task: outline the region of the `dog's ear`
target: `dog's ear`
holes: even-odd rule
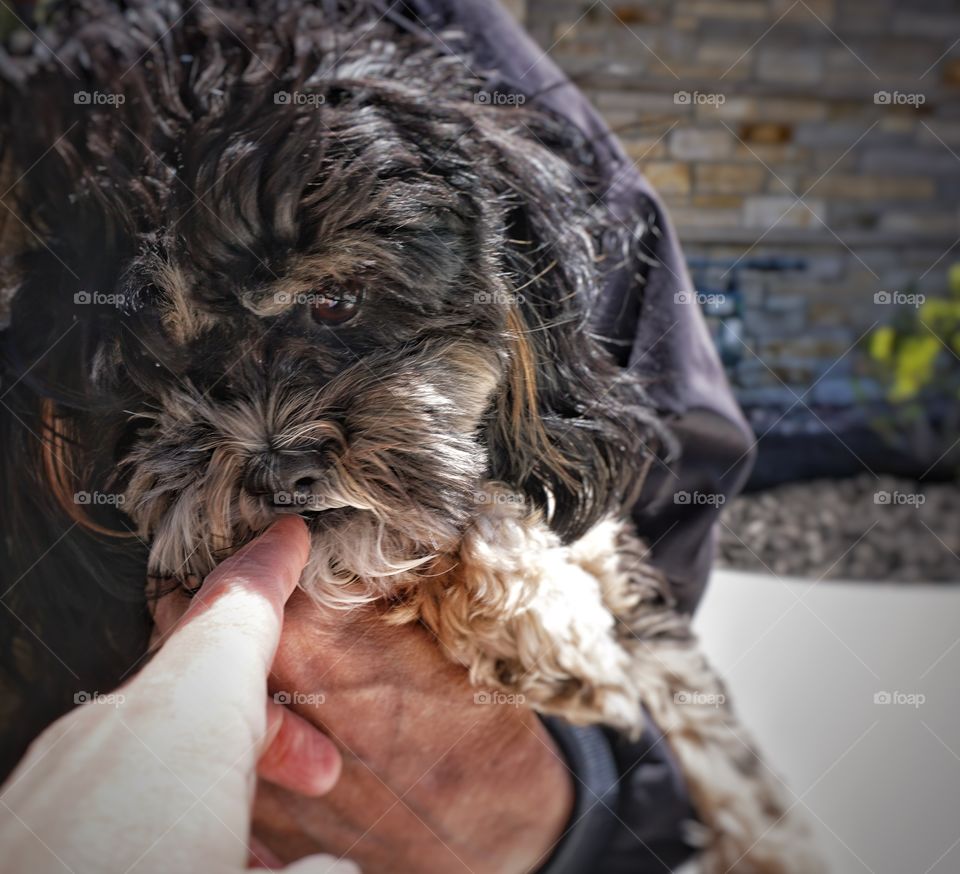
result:
[[[575,540],[607,514],[625,511],[635,499],[650,463],[671,444],[636,375],[621,369],[590,331],[590,306],[601,284],[595,241],[608,225],[591,210],[590,199],[568,162],[542,146],[542,136],[535,142],[514,143],[501,138],[499,172],[508,195],[502,263],[507,282],[509,369],[494,409],[488,434],[492,475],[518,489],[545,513],[549,525],[567,542]]]

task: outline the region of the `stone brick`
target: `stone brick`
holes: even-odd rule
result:
[[[739,209],[743,204],[743,196],[738,194],[695,194],[691,199],[691,206],[707,209]]]
[[[775,195],[764,195],[747,198],[744,211],[744,225],[751,229],[766,230],[773,226],[786,229],[791,228],[808,228],[821,231],[824,227],[815,216],[826,219],[826,207],[822,200],[810,198],[805,199],[804,203],[796,203],[794,197]]]
[[[879,225],[880,229],[892,232],[929,235],[933,234],[950,237],[960,233],[960,218],[955,210],[950,212],[922,213],[909,213],[894,211],[885,212],[880,218]]]
[[[732,152],[735,141],[729,131],[724,128],[709,129],[698,127],[690,128],[684,127],[675,129],[670,136],[670,152],[676,159],[689,161],[702,160],[708,161],[726,157]]]
[[[841,407],[850,406],[858,402],[859,397],[856,387],[849,378],[836,377],[832,374],[823,379],[814,386],[811,392],[813,402],[824,405]]]
[[[844,321],[848,315],[846,307],[842,303],[834,301],[831,302],[821,301],[810,303],[808,311],[808,317],[811,323],[820,324],[840,323]]]
[[[812,154],[810,148],[800,147],[792,144],[772,145],[757,143],[738,143],[735,148],[733,157],[737,158],[761,161],[767,165],[772,166],[789,162],[796,165],[804,165],[808,163]]]
[[[767,3],[763,0],[677,0],[675,5],[679,13],[705,18],[764,20],[768,17]]]
[[[902,0],[842,0],[835,12],[835,26],[843,33],[880,33],[889,28],[894,11],[894,5]]]
[[[862,144],[868,141],[873,143],[873,137],[869,133],[864,139],[864,135],[876,120],[875,119],[854,122],[840,121],[834,121],[827,125],[820,123],[806,123],[797,125],[795,129],[795,140],[798,144],[823,148],[829,146],[837,146],[842,151],[851,146],[859,140]]]
[[[738,226],[741,222],[742,210],[734,209],[725,209],[705,210],[701,208],[685,207],[672,210],[672,217],[675,223],[680,230],[680,239],[683,239],[682,229],[687,228],[697,228],[726,229]]]
[[[673,215],[676,210],[688,207],[690,198],[688,194],[682,193],[664,192],[660,191],[660,196],[669,212]]]
[[[647,25],[664,22],[665,10],[649,4],[641,5],[634,3],[611,3],[608,7],[612,15],[619,24],[631,27],[638,25]]]
[[[831,173],[846,173],[855,174],[861,170],[860,152],[857,148],[851,149],[847,146],[843,147],[836,146],[828,149],[818,149],[813,152],[810,162],[812,170],[816,172],[818,176],[826,172]]]
[[[904,113],[885,115],[877,129],[881,134],[892,134],[896,136],[899,146],[903,146],[909,139],[916,135],[917,129],[917,121],[915,113],[911,112],[910,114]]]
[[[761,81],[806,85],[814,85],[822,81],[824,70],[823,55],[811,46],[786,49],[781,46],[766,46],[759,49],[756,66],[756,73]]]
[[[942,62],[941,69],[941,81],[948,86],[960,86],[960,58],[950,58]]]
[[[761,164],[755,162],[748,164],[721,163],[697,165],[695,173],[695,185],[698,193],[730,194],[746,194],[757,193],[763,190],[769,173]]]
[[[819,197],[883,199],[928,199],[933,197],[935,193],[934,179],[927,177],[895,177],[887,176],[830,174],[818,181],[818,177],[806,177],[801,184],[804,191],[815,185],[813,189]]]
[[[802,195],[806,192],[801,188],[799,171],[791,167],[786,169],[782,168],[772,168],[774,172],[768,171],[764,189],[773,195],[783,194]]]
[[[767,98],[759,100],[757,109],[758,117],[765,121],[773,120],[794,123],[805,121],[821,121],[827,119],[830,113],[830,103],[824,100],[813,99],[807,96],[801,97]]]
[[[626,151],[631,160],[640,164],[641,168],[649,161],[667,157],[667,148],[663,139],[656,137],[643,137],[639,138],[631,137],[623,142]]]
[[[783,123],[762,122],[749,122],[741,125],[738,131],[738,135],[741,140],[751,146],[758,145],[778,145],[790,142],[793,138],[793,129],[791,125]]]
[[[735,95],[726,95],[725,103],[717,107],[700,105],[694,108],[698,119],[715,122],[719,119],[729,121],[733,120],[737,121],[755,117],[758,112],[758,101],[754,98]]]
[[[697,61],[717,69],[719,75],[726,77],[731,76],[742,66],[744,72],[749,75],[750,67],[744,56],[745,47],[741,41],[727,41],[711,40],[705,43],[701,42],[695,49]]]
[[[807,299],[801,294],[771,294],[768,299],[767,304],[767,309],[772,312],[788,312],[796,310],[804,311],[806,309]]]
[[[643,165],[643,171],[655,189],[662,193],[683,194],[689,193],[691,188],[691,179],[690,166],[684,163],[671,161],[652,161]]]
[[[868,172],[880,172],[891,171],[901,173],[912,173],[920,175],[932,173],[940,173],[955,174],[960,171],[960,161],[942,146],[939,150],[931,149],[867,149],[863,155],[863,168]]]
[[[829,281],[834,282],[842,277],[845,269],[845,253],[842,255],[831,252],[827,253],[821,252],[811,252],[808,256],[808,260],[805,273],[811,280]]]
[[[920,143],[926,145],[937,145],[942,148],[944,143],[950,146],[960,146],[960,121],[950,121],[939,119],[925,119],[925,125],[921,125],[917,131],[917,138]],[[907,118],[912,121],[914,129],[916,129],[916,120]]]
[[[960,15],[934,14],[927,14],[914,8],[908,11],[904,11],[894,16],[892,27],[893,33],[908,36],[919,36],[928,37],[939,42],[944,34],[955,34],[960,33]],[[940,51],[930,55],[932,60],[938,56]]]
[[[672,93],[666,94],[639,93],[633,90],[587,89],[588,94],[600,112],[605,115],[609,111],[625,111],[638,118],[654,118],[676,114],[685,107],[679,107],[675,102]],[[663,130],[669,125],[663,124]]]
[[[792,8],[796,6],[795,0],[772,0],[771,7],[771,14],[776,18],[788,13],[784,21],[788,21],[794,18],[798,19],[804,15],[810,16],[814,14],[824,22],[829,23],[833,17],[835,11],[834,0],[804,0],[803,6],[808,8],[798,7]],[[842,4],[847,0],[841,0]]]

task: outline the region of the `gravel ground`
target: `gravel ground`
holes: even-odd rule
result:
[[[960,484],[919,484],[914,481],[865,474],[848,480],[824,480],[790,484],[738,498],[723,510],[718,566],[744,570],[771,571],[776,575],[890,582],[960,582]]]

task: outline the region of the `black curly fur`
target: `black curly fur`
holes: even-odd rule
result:
[[[289,380],[323,386],[356,360],[389,348],[413,356],[463,337],[495,352],[508,368],[518,330],[537,366],[535,398],[524,398],[524,382],[506,379],[480,427],[489,475],[525,492],[566,540],[575,539],[605,514],[623,509],[663,436],[638,384],[623,375],[586,330],[590,306],[600,281],[596,243],[608,228],[589,185],[590,168],[573,160],[586,151],[570,130],[532,108],[486,106],[473,100],[483,83],[462,59],[440,50],[436,40],[395,27],[377,2],[315,5],[301,0],[199,4],[91,1],[55,4],[40,35],[56,57],[37,42],[33,55],[2,58],[0,146],[17,185],[4,200],[30,232],[9,266],[20,282],[2,343],[2,556],[4,684],[15,691],[10,713],[30,713],[5,743],[4,764],[11,764],[38,727],[71,704],[70,693],[115,684],[142,652],[148,628],[142,594],[148,548],[135,537],[120,541],[94,535],[71,519],[51,494],[41,445],[62,433],[60,450],[73,489],[102,492],[133,449],[152,439],[149,422],[172,385],[187,384],[227,405],[238,385],[229,374],[245,348],[245,371],[285,368]],[[317,284],[344,281],[348,270],[378,290],[377,311],[332,335],[295,309],[253,312],[292,275],[314,275]],[[205,325],[185,340],[171,315],[171,271],[176,272],[188,310]],[[123,296],[123,305],[73,306],[80,291]],[[131,528],[119,510],[93,508],[91,515],[112,528]],[[76,92],[123,96],[121,105],[76,103]],[[508,304],[489,305],[508,289],[523,295],[512,322]],[[316,95],[313,103],[277,102],[280,92]],[[445,34],[444,43],[460,48],[456,34]]]

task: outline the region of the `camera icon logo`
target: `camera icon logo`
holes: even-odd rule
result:
[[[686,491],[681,491],[674,494],[674,503],[678,505],[687,505],[691,504],[692,500],[691,494]]]
[[[874,704],[885,705],[892,703],[892,696],[890,692],[885,691],[881,691],[874,694],[873,698]]]
[[[692,102],[692,94],[688,91],[678,91],[674,93],[674,103],[677,105],[690,105]]]
[[[890,492],[885,491],[881,491],[874,494],[874,503],[878,505],[889,505],[892,501],[892,496]]]
[[[893,300],[891,293],[887,291],[881,291],[874,294],[874,303],[881,305],[889,305]]]
[[[284,691],[281,691],[274,693],[273,698],[276,704],[289,705],[292,701],[292,695],[288,692]]]
[[[888,105],[892,103],[892,94],[888,91],[879,91],[874,94],[874,102],[878,105]]]
[[[74,105],[88,105],[92,103],[92,98],[90,92],[82,91],[74,92]]]
[[[290,92],[282,91],[274,93],[274,103],[277,105],[286,105],[292,103],[292,96]]]

